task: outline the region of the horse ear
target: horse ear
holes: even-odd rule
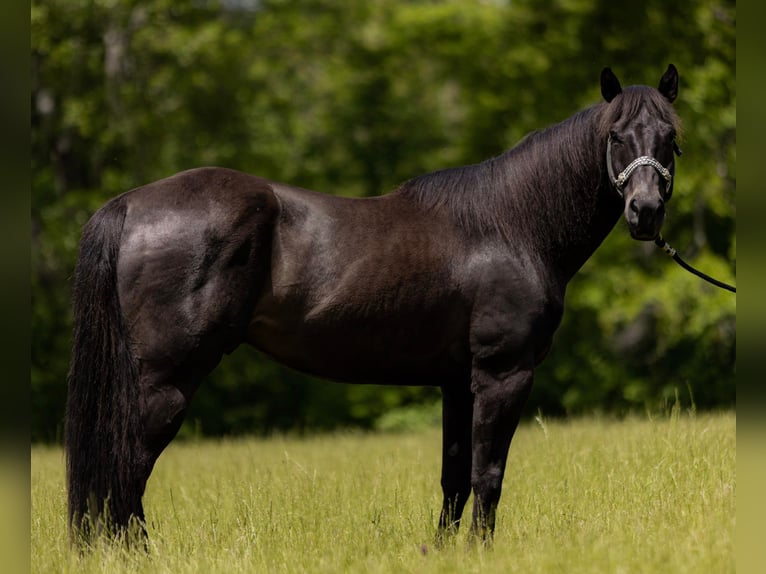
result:
[[[668,68],[662,77],[659,84],[659,91],[671,103],[675,100],[678,94],[678,90],[679,78],[677,69],[673,64],[669,64]]]
[[[605,67],[601,73],[601,89],[602,95],[607,102],[611,102],[614,98],[622,92],[622,89],[619,80],[609,67]]]

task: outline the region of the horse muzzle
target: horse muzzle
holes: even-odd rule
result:
[[[659,236],[665,217],[665,208],[663,199],[652,193],[653,197],[643,197],[635,195],[626,202],[625,213],[625,217],[628,224],[630,234],[635,240],[649,241],[653,240]]]

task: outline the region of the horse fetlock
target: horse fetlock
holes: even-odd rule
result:
[[[481,540],[487,543],[491,543],[495,528],[497,503],[496,499],[494,503],[486,503],[484,499],[477,495],[474,505],[472,521],[470,532],[469,540]]]

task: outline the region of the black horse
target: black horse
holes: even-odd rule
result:
[[[74,282],[74,341],[67,400],[66,437],[69,524],[72,532],[88,540],[95,532],[120,533],[134,521],[143,526],[142,494],[156,460],[177,433],[196,388],[224,355],[246,342],[290,367],[322,377],[345,382],[440,386],[443,396],[443,440],[441,534],[456,530],[469,494],[474,493],[472,533],[491,538],[510,444],[532,384],[534,368],[545,357],[561,318],[566,285],[624,214],[631,236],[642,241],[658,237],[673,184],[675,140],[680,124],[672,105],[678,90],[678,70],[671,64],[655,89],[645,86],[622,87],[609,67],[601,72],[601,90],[604,100],[551,127],[531,134],[514,148],[480,164],[439,171],[407,181],[391,194],[369,199],[350,199],[317,193],[223,168],[195,168],[122,194],[105,204],[84,227]]]

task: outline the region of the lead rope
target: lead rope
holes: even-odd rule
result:
[[[655,244],[662,249],[675,261],[683,268],[695,275],[720,288],[736,293],[736,288],[730,285],[715,279],[699,271],[688,264],[678,255],[677,251],[666,242],[660,233],[655,240]]]

